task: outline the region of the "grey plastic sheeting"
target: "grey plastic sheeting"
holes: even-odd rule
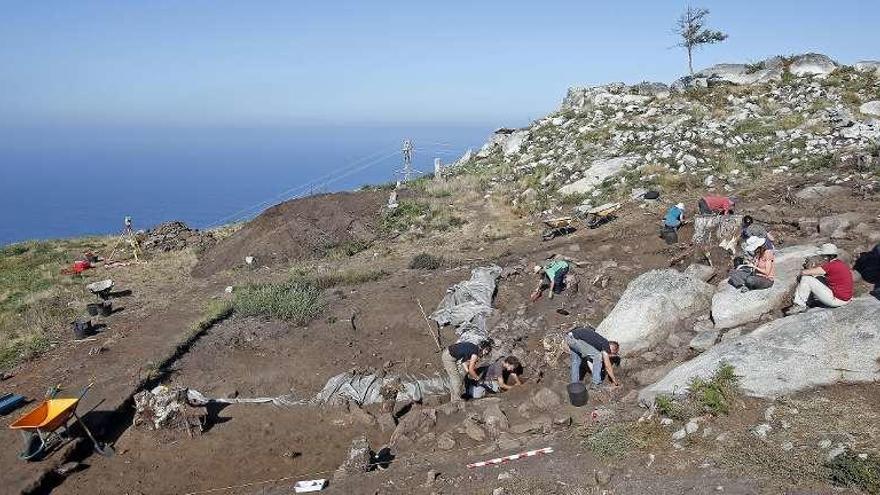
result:
[[[496,282],[502,271],[500,267],[493,265],[488,267],[477,267],[472,270],[470,280],[461,282],[448,289],[446,294],[436,310],[430,318],[437,322],[440,326],[449,325],[456,327],[456,333],[459,337],[458,341],[477,343],[488,338],[489,334],[486,328],[485,317],[492,313],[492,302],[496,288]]]
[[[386,384],[399,387],[395,400],[398,402],[419,401],[428,396],[437,395],[448,395],[450,391],[447,379],[438,375],[402,375],[379,377],[374,374],[343,373],[332,377],[314,399],[310,401],[313,405],[334,405],[349,402],[355,402],[362,405],[379,403],[384,400],[381,394],[382,387]]]

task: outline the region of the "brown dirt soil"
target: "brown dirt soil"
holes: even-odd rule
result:
[[[748,429],[762,421],[767,402],[745,399],[729,416],[701,421],[701,430],[730,431],[729,442],[700,437],[676,450],[667,436],[681,424],[664,429],[652,418],[643,442],[615,460],[596,456],[583,443],[598,428],[589,415],[596,408],[610,411],[612,422],[635,430],[643,410],[636,404],[637,372],[686,359],[692,327],[681,327],[651,358],[627,360],[621,370],[623,389],[610,394],[594,394],[588,407],[577,409],[562,404],[546,415],[569,418],[574,426],[554,425],[551,432],[514,435],[517,447],[470,439],[461,428],[468,417],[480,418],[487,405],[498,404],[513,426],[545,414],[527,407],[532,395],[545,386],[564,397],[569,365],[564,356],[549,365],[541,364],[543,335],[578,322],[597,323],[610,311],[630,280],[649,269],[666,267],[684,246],[666,246],[657,234],[657,223],[667,203],[686,198],[665,198],[661,204],[628,204],[613,223],[541,243],[540,222],[511,214],[504,198],[486,200],[480,192],[456,195],[455,212],[468,222],[458,230],[401,237],[396,243],[379,243],[350,258],[297,262],[297,270],[384,270],[388,275],[364,284],[326,289],[327,312],[306,326],[235,316],[211,328],[174,366],[166,382],[194,388],[210,396],[275,396],[294,391],[305,398],[314,395],[332,375],[351,369],[379,369],[390,362],[392,371],[432,373],[440,369],[439,358],[415,299],[431,313],[450,285],[468,278],[470,268],[496,262],[509,272],[499,282],[493,321],[525,325],[528,329],[519,344],[528,351],[527,385],[494,399],[468,402],[461,411],[447,406],[443,397],[427,401],[438,409],[436,426],[401,446],[389,471],[373,472],[330,487],[326,493],[491,493],[500,486],[508,493],[716,493],[719,485],[727,493],[827,492],[830,487],[818,478],[792,479],[785,470],[796,472],[800,465],[787,465],[776,447],[787,438],[799,439],[795,451],[812,455],[818,436],[855,432],[875,443],[880,426],[876,407],[861,416],[861,402],[878,394],[877,384],[812,391],[789,399],[801,413],[787,418],[787,429],[777,417],[770,440],[756,446]],[[184,493],[247,485],[209,493],[238,494],[288,494],[295,479],[332,476],[355,436],[366,433],[374,449],[388,441],[391,433],[340,407],[316,410],[242,404],[225,407],[204,435],[191,439],[182,431],[169,443],[161,436],[129,428],[118,438],[116,459],[89,457],[89,468],[72,475],[56,488],[57,494]],[[217,294],[226,283],[258,282],[286,277],[290,266],[227,273],[199,281],[168,274],[169,281],[152,281],[147,295],[167,301],[185,300],[185,311],[165,319],[166,305],[149,306],[142,325],[158,338],[132,341],[136,345],[99,355],[110,376],[130,376],[127,370],[157,354],[165,340],[196,318],[195,300]],[[799,217],[862,210],[868,223],[877,229],[878,199],[847,195],[816,203],[790,204],[782,200],[788,183],[769,183],[762,190],[743,193],[744,209],[772,226],[784,245],[822,242],[818,234],[800,232],[788,222]],[[529,266],[555,253],[575,259],[581,283],[579,293],[526,303],[534,282]],[[464,463],[550,445],[557,453],[492,468],[468,470]],[[48,358],[30,364],[19,376],[30,377],[30,394],[52,381],[45,371],[52,364]],[[444,268],[432,272],[406,268],[413,255],[426,251],[446,259]],[[274,230],[262,228],[286,246],[290,243],[289,218],[276,218]],[[867,247],[865,239],[854,234],[834,242],[852,254]],[[436,438],[447,433],[455,439],[454,449],[440,450]],[[612,473],[610,484],[597,487],[594,469]],[[256,253],[232,252],[223,270]],[[779,459],[781,470],[758,469],[769,459]],[[730,452],[761,452],[751,459],[732,459]],[[233,246],[242,246],[256,239],[256,227]],[[722,279],[729,266],[719,263],[713,283]],[[432,484],[425,484],[429,469],[441,474]],[[452,342],[451,329],[442,330],[444,344]],[[20,467],[11,459],[3,459],[1,465]],[[863,294],[870,287],[860,282],[856,291]],[[848,420],[860,417],[858,432]],[[75,357],[71,355],[54,364],[59,367]],[[293,211],[310,210],[302,206],[286,206]]]
[[[355,192],[318,195],[279,204],[268,209],[235,233],[207,250],[193,270],[193,276],[204,277],[243,265],[245,257],[252,255],[260,266],[274,266],[322,255],[329,249],[354,242],[368,243],[374,240],[382,206],[387,200],[387,193],[376,191]]]

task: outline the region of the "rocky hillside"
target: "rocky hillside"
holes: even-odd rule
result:
[[[608,199],[626,197],[652,187],[671,194],[702,184],[730,191],[761,174],[807,174],[842,164],[855,173],[876,175],[880,135],[880,62],[860,62],[848,67],[822,55],[810,54],[787,57],[774,57],[755,64],[719,64],[669,84],[647,82],[629,86],[618,82],[597,87],[571,87],[558,110],[522,129],[499,129],[477,153],[468,152],[457,163],[458,170],[485,175],[495,188],[505,188],[516,195],[516,204],[530,211],[540,211],[561,203],[598,204]],[[852,178],[844,173],[832,179],[844,183]],[[868,181],[869,187],[877,188],[876,181]]]

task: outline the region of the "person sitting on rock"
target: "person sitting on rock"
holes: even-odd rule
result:
[[[619,356],[620,345],[615,341],[610,341],[600,334],[592,327],[588,325],[583,327],[576,327],[565,335],[565,342],[569,349],[570,355],[570,383],[579,383],[581,379],[580,374],[581,365],[583,360],[589,360],[593,387],[601,387],[603,380],[603,368],[606,372],[607,376],[615,387],[620,386],[613,370],[612,361]]]
[[[485,371],[480,382],[473,387],[471,391],[472,398],[476,399],[484,397],[488,393],[499,393],[505,391],[522,384],[520,378],[523,372],[523,368],[518,358],[514,356],[506,356],[497,360],[490,365]]]
[[[698,211],[702,214],[732,214],[736,202],[735,198],[731,197],[708,195],[701,198],[698,202]]]
[[[772,250],[767,247],[767,243],[764,238],[752,236],[747,239],[744,250],[750,257],[752,261],[738,266],[729,274],[728,283],[742,291],[767,289],[773,286],[775,275],[775,257]]]
[[[814,301],[831,308],[843,306],[849,302],[853,296],[854,283],[852,273],[847,265],[838,258],[838,250],[835,244],[827,243],[819,248],[818,255],[823,256],[823,263],[818,266],[802,269],[799,283],[796,290],[792,306],[786,311],[786,315],[796,314],[806,310],[811,297]]]
[[[753,217],[749,215],[744,215],[742,222],[742,227],[741,236],[744,241],[751,237],[755,237],[764,238],[767,249],[774,250],[775,248],[774,244],[775,240],[771,232],[767,230],[764,226],[754,223]]]
[[[554,295],[560,293],[568,287],[572,287],[576,291],[577,282],[573,274],[570,274],[570,267],[569,262],[561,259],[551,260],[546,266],[536,265],[533,272],[538,276],[539,280],[535,288],[530,297],[533,302],[540,298],[544,289],[550,287],[549,298],[552,299]]]
[[[480,377],[477,372],[477,362],[491,351],[491,340],[485,340],[477,344],[469,342],[459,342],[449,346],[442,353],[441,360],[450,382],[450,396],[452,402],[461,402],[464,388],[464,380],[469,377],[472,381],[479,381]]]
[[[684,216],[685,206],[683,203],[679,202],[668,209],[664,219],[663,227],[666,229],[670,229],[677,230],[684,222]]]

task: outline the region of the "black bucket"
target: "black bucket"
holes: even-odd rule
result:
[[[74,334],[76,340],[80,340],[88,337],[91,326],[90,320],[81,320],[77,319],[71,323]]]
[[[87,304],[87,311],[90,316],[97,316],[99,313],[101,305],[100,303],[91,303]]]
[[[108,301],[104,301],[100,306],[100,310],[101,316],[102,316],[106,317],[111,315],[112,313],[112,303]]]
[[[589,396],[588,390],[584,384],[579,382],[568,384],[567,389],[570,403],[577,408],[587,404]]]

